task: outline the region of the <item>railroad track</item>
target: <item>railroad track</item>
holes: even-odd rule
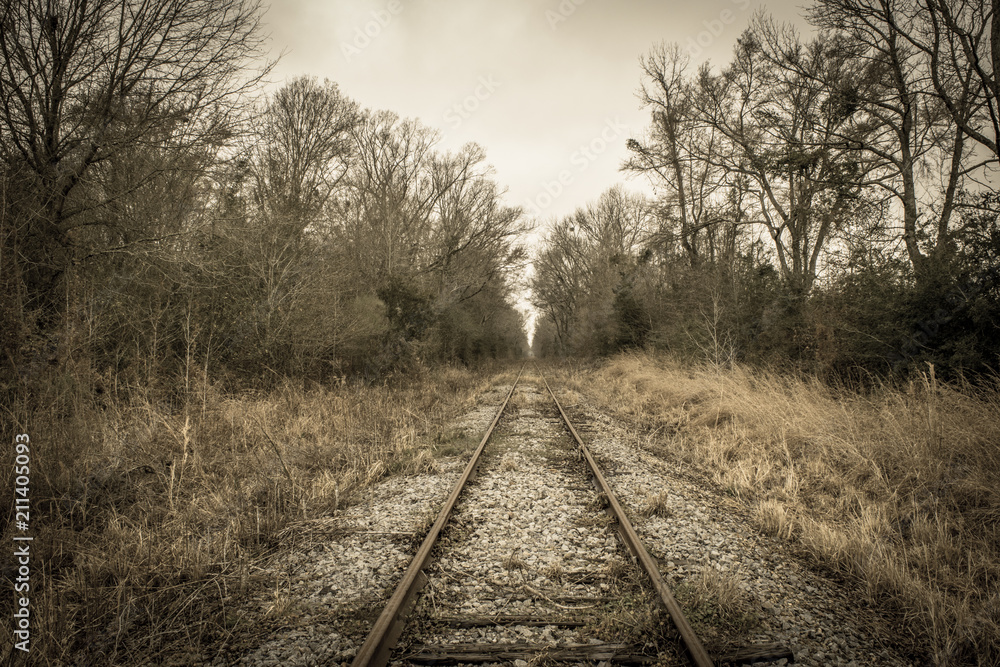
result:
[[[784,659],[794,661],[790,652],[778,646],[751,647],[726,656],[710,656],[685,617],[584,442],[544,378],[522,381],[523,368],[424,540],[354,660],[354,667],[406,664],[537,663],[697,665],[737,664]]]

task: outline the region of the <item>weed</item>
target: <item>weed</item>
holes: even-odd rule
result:
[[[662,634],[664,626],[662,622],[660,604],[647,589],[631,581],[631,585],[622,588],[614,600],[605,604],[591,626],[585,629],[586,636],[599,638],[608,641],[644,644],[650,641],[662,645]]]
[[[609,578],[614,582],[618,582],[619,583],[625,580],[631,572],[629,564],[619,558],[613,558],[607,562],[606,568]]]
[[[522,570],[527,568],[527,564],[523,559],[517,549],[511,551],[511,553],[504,557],[501,562],[502,566],[507,570]]]
[[[675,591],[677,599],[684,609],[686,617],[705,639],[710,639],[721,633],[730,636],[744,636],[753,631],[759,623],[759,619],[753,611],[750,597],[738,586],[738,578],[735,573],[723,573],[709,566],[704,568],[699,575],[679,585]]]
[[[673,516],[673,512],[670,506],[670,497],[668,491],[662,490],[654,494],[649,494],[645,500],[640,511],[642,515],[648,517],[655,516],[663,518],[669,518]]]
[[[606,512],[603,507],[594,506],[592,511],[575,518],[573,524],[583,527],[591,527],[599,529],[610,529],[616,525],[616,521],[613,516]]]
[[[451,428],[437,431],[434,437],[434,452],[436,456],[443,457],[463,456],[472,452],[477,446],[479,441],[474,434],[469,434],[464,428]]]
[[[561,562],[557,561],[553,561],[545,570],[545,575],[549,578],[555,581],[561,582],[564,576],[565,572]]]
[[[502,457],[500,463],[500,469],[505,472],[513,472],[519,470],[519,465],[515,457],[509,453],[505,453]]]

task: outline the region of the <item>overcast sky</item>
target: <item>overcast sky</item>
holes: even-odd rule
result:
[[[275,53],[286,52],[271,78],[278,84],[302,74],[331,79],[363,107],[391,110],[441,131],[441,149],[456,149],[470,140],[483,146],[510,205],[521,205],[542,222],[567,215],[619,181],[634,189],[650,191],[641,180],[620,173],[627,138],[643,133],[649,114],[640,110],[635,93],[640,83],[638,58],[659,41],[678,42],[699,62],[709,60],[718,67],[727,63],[735,40],[756,11],[763,8],[780,20],[797,21],[804,0],[773,0],[765,4],[756,0],[460,0],[274,0],[264,19]]]

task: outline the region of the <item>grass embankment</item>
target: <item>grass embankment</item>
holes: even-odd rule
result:
[[[933,374],[900,388],[886,388],[863,395],[834,390],[816,380],[742,368],[697,367],[650,355],[619,356],[593,369],[570,373],[569,385],[635,426],[642,446],[696,469],[747,505],[760,531],[788,541],[819,568],[850,580],[869,604],[895,612],[904,631],[911,633],[915,650],[924,651],[934,665],[1000,665],[1000,391],[951,386],[935,381]]]
[[[236,603],[254,587],[255,563],[281,545],[278,535],[291,521],[322,515],[350,502],[353,494],[389,474],[424,468],[431,464],[440,429],[483,389],[485,374],[445,367],[389,387],[285,388],[260,396],[227,396],[205,387],[176,409],[133,392],[130,402],[99,407],[92,401],[54,391],[49,410],[14,415],[14,428],[31,436],[32,559],[31,564],[31,664],[66,664],[86,657],[87,664],[149,664],[163,660],[202,660],[225,654],[226,644],[247,622]],[[12,652],[11,623],[2,623],[3,660]],[[11,466],[4,466],[4,488],[12,488]],[[12,611],[9,594],[0,605],[9,620]],[[3,572],[5,581],[14,577],[12,570]],[[11,545],[9,527],[3,538]]]

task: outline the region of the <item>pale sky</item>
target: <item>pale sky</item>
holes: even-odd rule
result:
[[[496,181],[508,190],[507,204],[522,206],[541,223],[572,213],[618,182],[640,191],[650,191],[644,180],[620,173],[627,138],[641,135],[648,122],[648,112],[641,111],[635,94],[640,82],[638,59],[659,41],[677,42],[691,53],[693,64],[709,60],[718,67],[729,61],[733,44],[756,10],[763,8],[778,19],[802,24],[799,0],[690,0],[686,2],[639,0],[274,0],[265,17],[265,30],[271,35],[273,53],[286,52],[271,77],[276,84],[304,74],[332,80],[363,107],[390,110],[441,131],[440,149],[453,150],[472,140],[482,146],[496,171]]]

